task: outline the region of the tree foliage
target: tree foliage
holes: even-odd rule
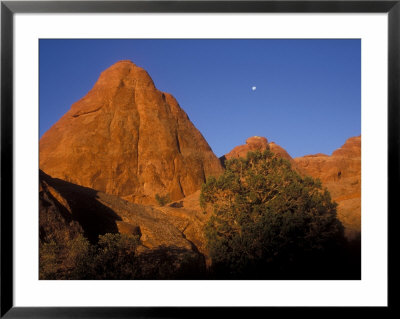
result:
[[[293,169],[288,161],[277,157],[267,149],[265,152],[249,152],[246,158],[233,159],[225,162],[226,169],[223,175],[218,178],[210,178],[202,188],[200,203],[204,209],[212,209],[212,214],[205,228],[205,235],[214,270],[219,277],[223,274],[229,278],[241,277],[274,278],[282,276],[286,278],[314,272],[324,265],[319,261],[325,260],[324,266],[334,256],[333,252],[343,240],[343,227],[336,217],[336,203],[332,202],[329,192],[321,187],[321,183],[309,177],[302,177]]]
[[[99,237],[96,253],[94,260],[96,279],[119,279],[119,280],[135,278],[136,269],[135,264],[135,254],[138,241],[138,237],[136,236],[124,234],[106,234]]]

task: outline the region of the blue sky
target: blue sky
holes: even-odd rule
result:
[[[102,71],[118,61],[128,59],[147,70],[159,90],[172,93],[208,142],[217,156],[225,154],[251,136],[264,136],[285,148],[292,157],[318,153],[330,154],[344,143],[347,138],[361,134],[361,40],[353,40],[54,40],[46,39],[39,42],[40,136],[52,126],[71,106],[91,89]]]

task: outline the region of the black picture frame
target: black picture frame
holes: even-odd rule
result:
[[[301,316],[306,312],[314,312],[328,311],[336,317],[341,308],[311,307],[254,307],[230,308],[154,307],[155,308],[131,307],[104,308],[100,307],[69,307],[59,308],[35,307],[31,308],[15,307],[13,301],[13,127],[13,17],[15,13],[85,13],[154,12],[186,13],[193,12],[273,12],[354,13],[388,13],[388,174],[388,266],[388,288],[388,307],[368,308],[347,307],[345,311],[350,315],[363,310],[371,314],[391,311],[394,306],[391,281],[393,272],[392,257],[389,253],[393,248],[394,216],[400,211],[397,191],[400,187],[400,174],[399,170],[400,156],[400,131],[399,127],[400,111],[400,0],[390,1],[371,0],[341,1],[293,1],[271,0],[269,1],[1,1],[1,280],[1,317],[10,318],[133,318],[137,317],[144,318],[150,317],[155,318],[165,317],[169,318],[182,317],[186,318],[203,317],[209,315],[226,317],[228,312],[240,316],[252,316],[255,311],[265,315],[273,311],[283,315],[289,314]]]

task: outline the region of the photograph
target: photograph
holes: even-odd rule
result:
[[[361,39],[57,39],[39,39],[39,202],[38,217],[39,223],[39,280],[361,280]]]

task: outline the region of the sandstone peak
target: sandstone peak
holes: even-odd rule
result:
[[[116,62],[103,71],[103,72],[108,70],[121,69],[131,69],[139,66],[137,66],[137,65],[130,60],[121,60]]]
[[[167,195],[173,200],[177,200],[198,190],[208,175],[219,175],[222,171],[222,166],[201,134],[196,128],[173,96],[159,91],[146,71],[130,61],[119,61],[101,73],[100,77],[87,95],[73,105],[67,113],[43,135],[40,141],[40,168],[51,176],[107,193],[117,195],[134,202],[143,203],[153,203],[156,194]]]
[[[234,148],[227,154],[223,156],[223,160],[228,160],[234,158],[245,157],[249,151],[263,151],[268,148],[274,153],[278,156],[287,160],[294,164],[292,157],[280,146],[273,142],[268,143],[268,139],[266,137],[254,136],[246,139],[246,144],[237,146]]]
[[[137,64],[133,63],[134,62],[128,59],[124,60],[117,61],[115,64],[114,62],[114,65],[121,64],[126,64],[135,65]]]
[[[346,140],[346,141],[339,149],[335,150],[332,154],[332,156],[337,156],[352,157],[361,156],[361,135],[356,137],[352,137]]]
[[[257,144],[264,145],[264,146],[268,145],[268,139],[264,137],[255,136],[251,137],[246,140],[246,144]]]
[[[149,83],[154,85],[152,80],[148,73],[142,68],[138,66],[131,61],[127,60],[123,60],[118,62],[117,62],[102,72],[95,86],[105,84],[103,85],[109,86],[112,84],[116,84],[120,86],[124,85],[133,86],[140,84],[142,85],[146,83]]]

